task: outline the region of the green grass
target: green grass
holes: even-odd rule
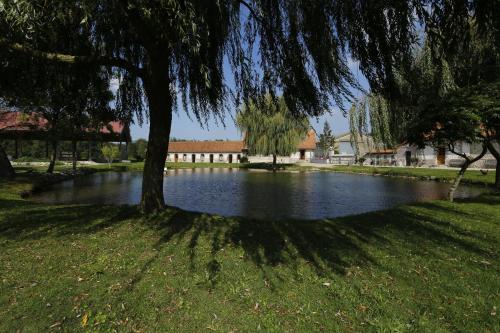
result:
[[[114,332],[251,332],[259,330],[266,332],[457,332],[500,332],[497,309],[500,305],[499,256],[500,224],[500,195],[491,194],[458,203],[439,201],[403,206],[390,210],[330,220],[306,221],[256,221],[185,212],[172,208],[156,216],[142,217],[133,206],[42,205],[20,199],[17,193],[31,187],[33,175],[0,184],[0,332],[81,331]]]
[[[450,182],[454,180],[457,175],[458,171],[453,169],[424,168],[402,167],[383,167],[361,166],[333,166],[330,168],[326,168],[323,170],[329,170],[338,172],[353,173],[361,173],[381,175],[390,176],[411,177],[422,179],[428,179],[430,176],[439,181]],[[480,172],[482,171],[469,169],[462,180],[463,183],[478,184],[485,184],[490,185],[495,183],[495,170],[490,170],[485,176]]]
[[[126,163],[121,162],[117,163],[113,163],[110,165],[104,163],[100,164],[78,164],[78,168],[88,168],[103,171],[143,171],[144,166],[144,162],[136,162]],[[210,167],[215,168],[238,168],[244,166],[244,164],[234,163],[230,164],[226,163],[199,163],[177,162],[179,163],[168,162],[166,165],[168,169],[176,169],[199,168],[206,168]],[[46,166],[28,165],[24,165],[22,166],[15,166],[15,169],[21,171],[26,171],[30,170],[38,172],[44,172],[47,168]],[[60,164],[55,166],[55,170],[61,172],[71,170],[71,164]]]

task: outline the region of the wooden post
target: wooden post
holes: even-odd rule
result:
[[[125,158],[123,159],[128,160],[128,144],[129,144],[127,140],[125,143],[125,149],[124,154]]]
[[[17,159],[19,158],[19,141],[16,137],[15,142],[15,151],[14,158]]]
[[[72,166],[73,172],[76,172],[77,160],[77,155],[76,157],[77,151],[76,153],[77,147],[77,142],[76,140],[72,140]]]

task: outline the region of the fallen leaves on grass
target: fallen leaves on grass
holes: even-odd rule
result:
[[[88,313],[85,313],[82,318],[81,323],[82,327],[86,327],[87,325],[89,316]]]

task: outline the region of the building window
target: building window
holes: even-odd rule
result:
[[[183,161],[185,162],[187,159],[187,154],[183,154]]]
[[[219,154],[219,161],[222,162],[223,160],[223,154]]]
[[[203,162],[204,162],[205,156],[206,155],[202,154],[200,156],[200,161]]]

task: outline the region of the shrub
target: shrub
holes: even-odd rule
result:
[[[119,156],[119,150],[117,146],[115,145],[109,144],[107,144],[102,147],[101,151],[104,157],[107,161],[109,165]]]

